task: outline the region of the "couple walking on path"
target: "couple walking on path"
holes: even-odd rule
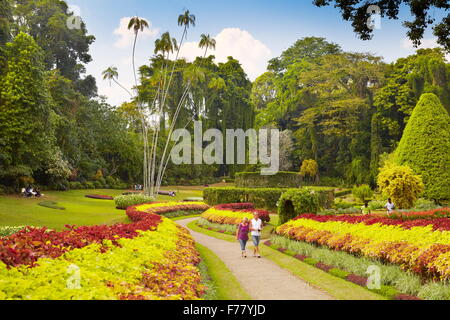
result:
[[[246,250],[246,246],[249,239],[249,233],[251,233],[253,244],[254,244],[253,255],[255,257],[261,258],[259,250],[259,246],[261,238],[261,232],[263,227],[263,223],[261,219],[260,220],[259,215],[256,211],[253,215],[253,219],[249,221],[249,218],[244,218],[237,228],[236,237],[240,243],[241,247],[241,251],[242,257],[247,258]]]

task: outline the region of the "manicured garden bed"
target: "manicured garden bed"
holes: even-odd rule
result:
[[[0,239],[0,299],[26,299],[30,300],[52,299],[56,300],[129,299],[200,299],[205,289],[201,283],[201,277],[197,266],[200,261],[199,253],[195,250],[195,243],[187,231],[170,220],[147,211],[145,215],[133,216],[133,223],[108,226],[71,227],[61,232],[51,231],[44,228],[27,228],[12,235]]]
[[[113,200],[115,199],[111,196],[105,195],[86,195],[85,197],[87,198],[101,200]]]
[[[202,214],[202,218],[203,218],[213,223],[233,225],[239,225],[244,218],[253,219],[253,215],[256,211],[258,213],[261,220],[266,223],[270,222],[270,214],[268,211],[255,209],[254,205],[250,203],[237,203],[235,204],[225,204],[216,206],[206,211]]]
[[[415,296],[403,293],[401,293],[395,288],[391,286],[383,285],[376,289],[369,289],[368,284],[369,278],[365,276],[361,276],[353,273],[348,272],[342,269],[335,266],[329,265],[324,263],[319,260],[306,255],[298,254],[294,251],[293,251],[281,246],[279,246],[271,241],[265,241],[264,244],[283,253],[293,257],[303,262],[322,270],[323,271],[331,274],[337,277],[351,282],[383,296],[389,299],[394,300],[422,300]]]
[[[132,221],[138,221],[143,218],[148,214],[155,214],[163,216],[172,218],[181,216],[194,215],[208,210],[209,206],[201,202],[152,202],[152,203],[136,205],[127,208],[126,213]]]
[[[276,228],[278,239],[282,238],[309,245],[308,249],[297,245],[310,253],[321,249],[321,258],[336,252],[342,253],[340,257],[344,259],[343,253],[347,255],[345,259],[354,258],[353,264],[358,263],[358,259],[362,259],[380,263],[380,266],[395,266],[397,274],[405,273],[409,276],[403,279],[414,287],[409,293],[413,293],[425,298],[430,297],[444,299],[450,299],[450,232],[448,215],[449,208],[418,213],[402,213],[401,215],[383,216],[368,215],[364,216],[330,216],[302,215]],[[427,284],[428,288],[435,287],[427,293],[421,289],[422,284]],[[327,263],[319,259],[315,262]],[[401,285],[408,289],[407,284]],[[352,267],[348,263],[346,267]],[[434,295],[429,293],[435,291]]]

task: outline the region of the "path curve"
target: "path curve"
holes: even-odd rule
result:
[[[178,220],[177,223],[189,230],[195,241],[211,250],[224,262],[250,296],[255,300],[334,300],[331,296],[318,289],[313,287],[306,282],[295,276],[287,270],[283,269],[273,262],[264,258],[260,259],[251,257],[251,253],[247,259],[241,258],[239,244],[217,239],[194,231],[186,227],[189,223],[199,218],[189,218],[191,219]]]

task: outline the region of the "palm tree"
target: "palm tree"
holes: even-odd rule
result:
[[[199,48],[205,48],[204,59],[206,56],[207,52],[209,48],[215,49],[216,47],[216,40],[209,35],[202,34],[201,37],[201,39],[199,43]]]
[[[144,19],[137,16],[131,18],[128,25],[128,30],[134,29],[135,37],[133,47],[133,68],[136,87],[137,85],[137,78],[135,64],[135,52],[137,40],[139,32],[143,32],[145,28],[149,28],[149,23]]]
[[[183,14],[179,15],[178,20],[178,25],[185,28],[184,29],[179,45],[176,45],[176,49],[177,53],[174,61],[168,84],[163,91],[162,107],[165,105],[168,94],[169,89],[171,85],[172,80],[175,69],[176,62],[177,62],[184,39],[187,38],[187,31],[190,26],[195,26],[196,16],[192,14],[187,9]],[[162,155],[156,182],[156,188],[155,192],[157,194],[161,185],[162,178],[164,174],[165,168],[167,167],[168,159],[165,165],[164,164],[168,147],[174,128],[178,115],[185,100],[191,84],[189,81],[181,99],[179,103],[174,116],[172,120],[164,150]],[[156,166],[156,161],[152,166]]]
[[[139,32],[143,32],[145,28],[149,28],[149,23],[144,19],[137,16],[131,18],[128,25],[128,30],[134,29],[135,37],[133,47],[132,60],[133,66],[133,70],[135,82],[135,89],[137,93],[138,87],[137,75],[135,65],[135,52],[137,40]],[[148,192],[148,151],[148,142],[147,138],[148,130],[145,119],[144,112],[142,109],[142,105],[138,99],[138,109],[140,110],[141,116],[143,141],[144,143],[144,163],[143,167],[144,175],[144,189],[147,194]]]
[[[192,15],[189,10],[186,10],[185,12],[178,17],[178,25],[180,26],[184,26],[184,30],[183,35],[181,39],[181,43],[186,36],[187,38],[187,30],[191,25],[195,27],[195,23],[196,19],[195,15]]]
[[[123,89],[131,96],[133,96],[129,90],[127,89],[117,81],[119,75],[118,72],[117,68],[113,66],[111,66],[102,72],[103,78],[105,80],[109,80],[111,87],[111,81],[113,81],[119,86]]]

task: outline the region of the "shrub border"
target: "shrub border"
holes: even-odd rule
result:
[[[375,293],[382,295],[391,300],[423,300],[415,296],[399,293],[397,289],[391,286],[387,286],[383,285],[382,289],[378,290],[372,289],[368,289],[366,285],[368,280],[368,278],[353,274],[339,268],[333,266],[327,265],[317,260],[304,255],[294,254],[296,253],[285,248],[279,247],[272,245],[271,241],[267,239],[263,244],[286,255],[290,256],[296,259],[308,264],[334,276],[353,283]],[[394,291],[397,293],[394,295],[387,295],[385,294],[390,291]]]

